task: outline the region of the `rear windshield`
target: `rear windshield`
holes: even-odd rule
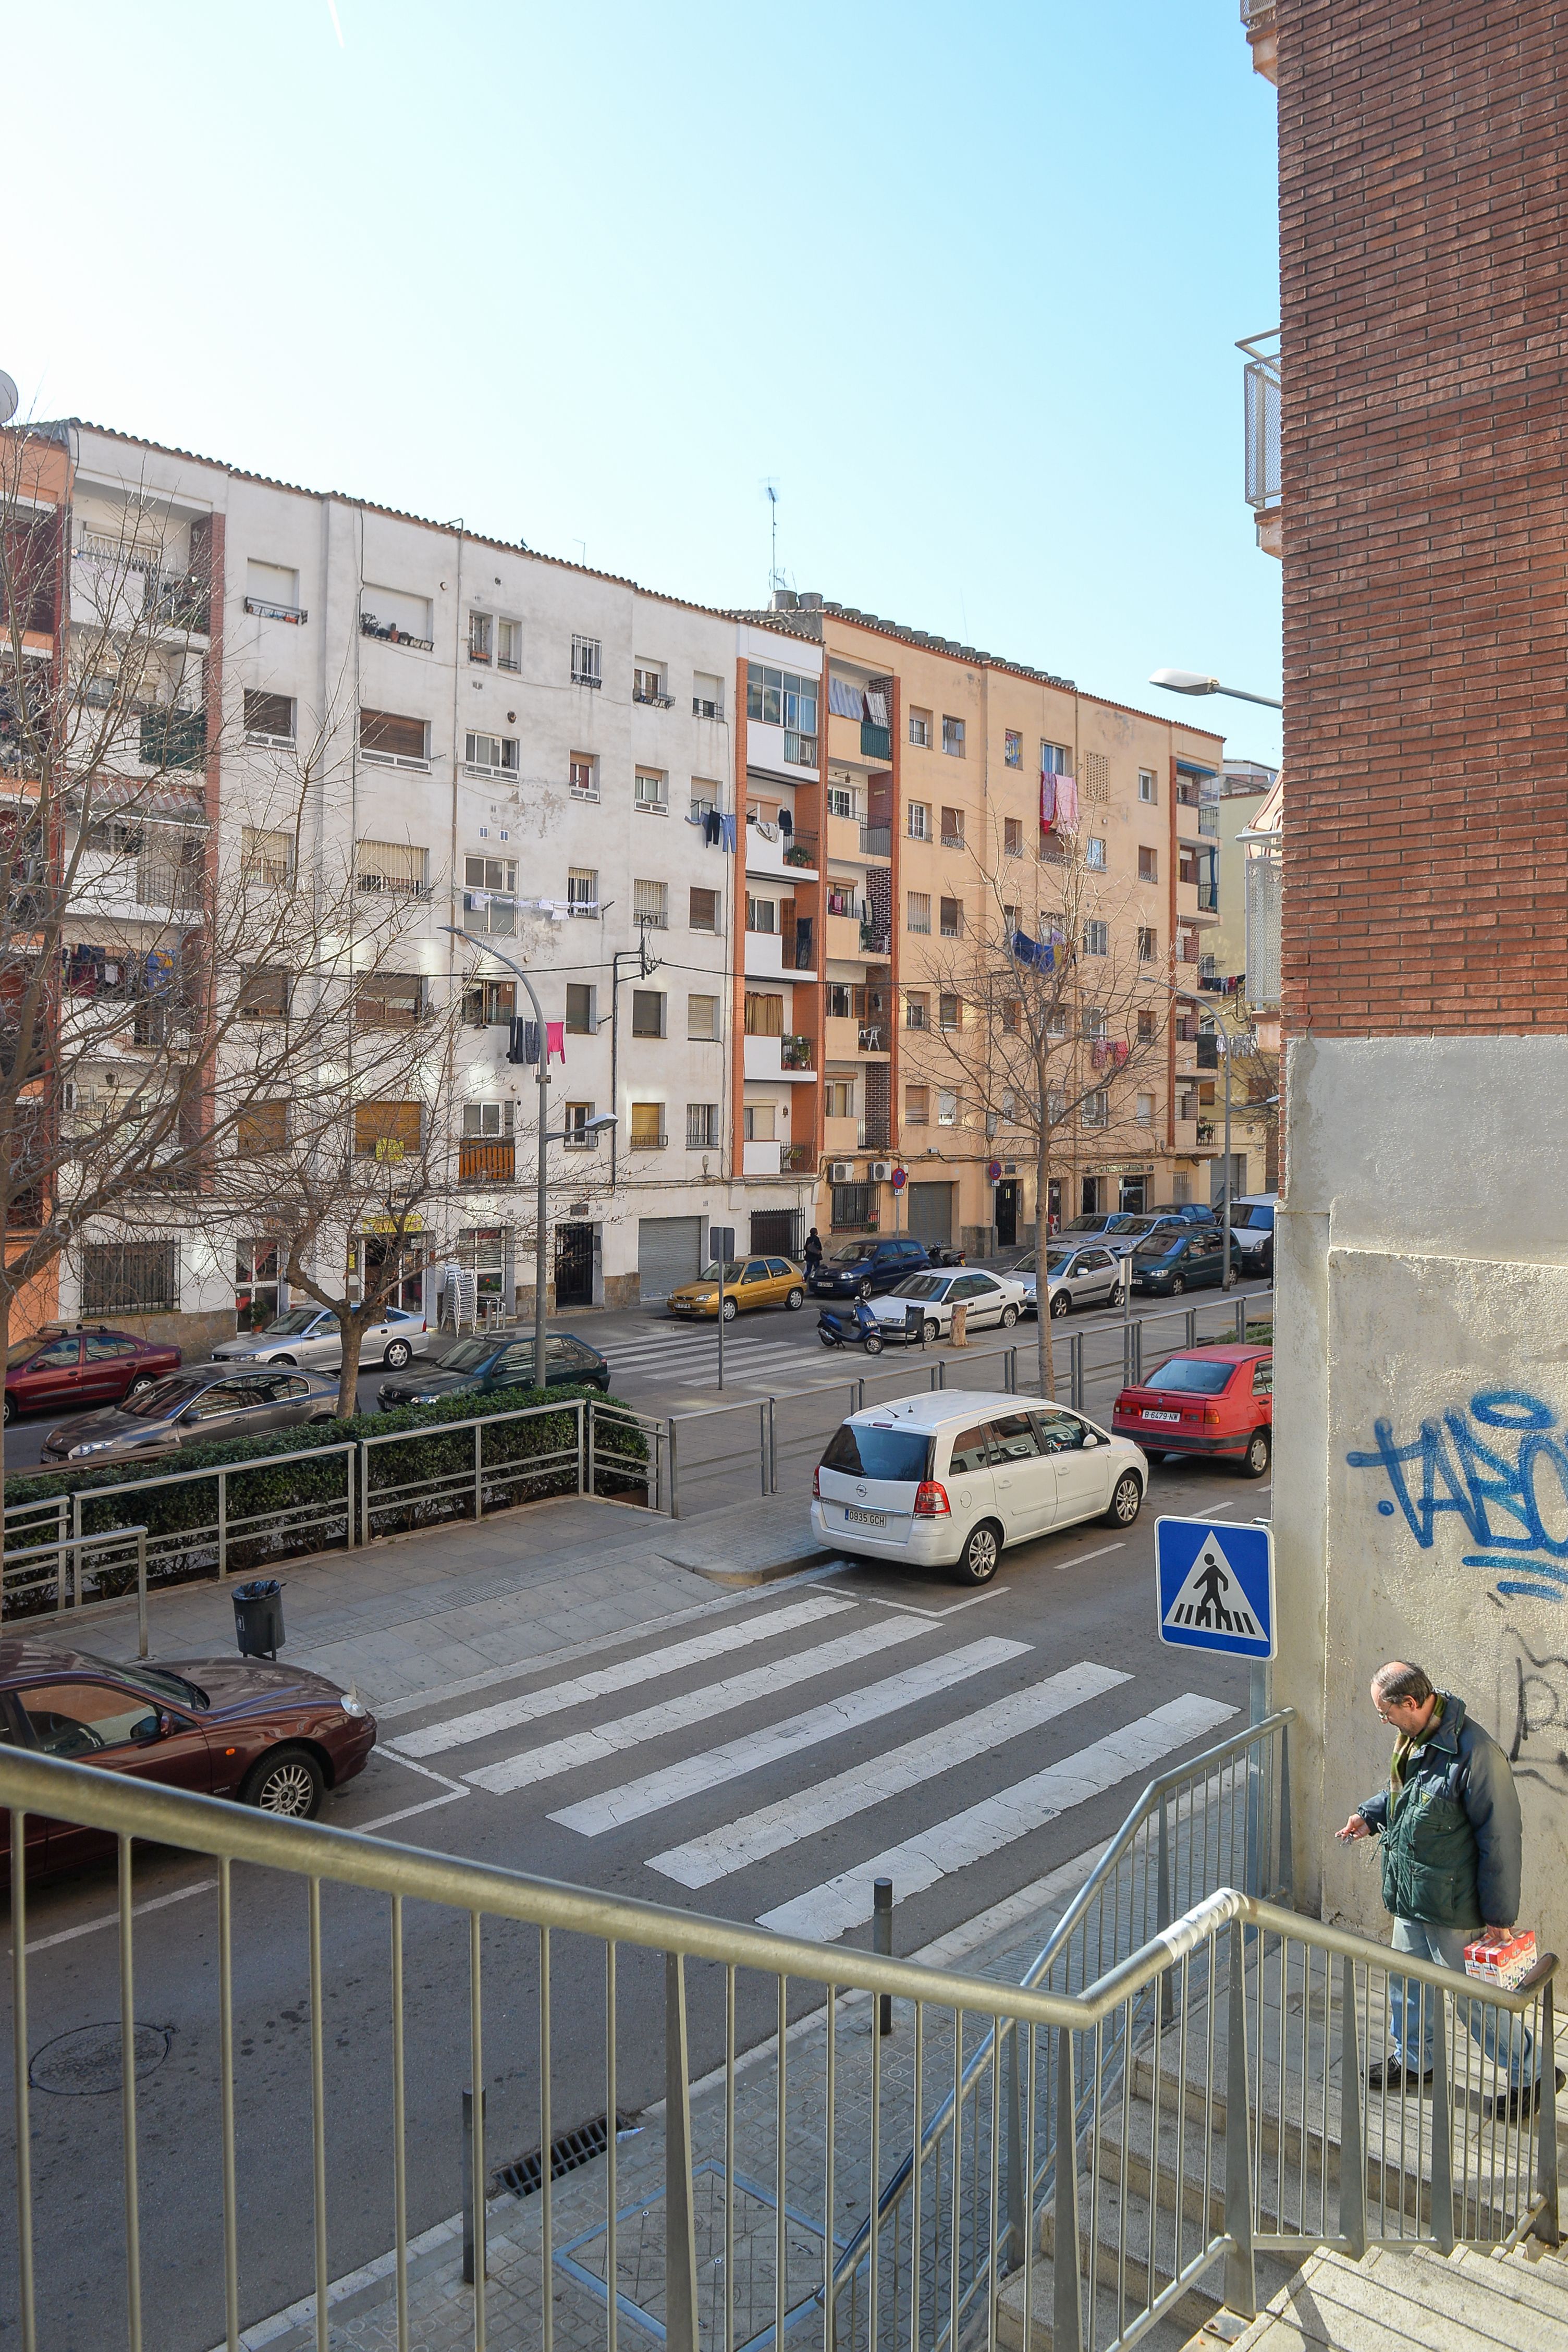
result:
[[[1144,1263],[1162,1260],[1172,1255],[1184,1245],[1181,1235],[1173,1236],[1168,1232],[1152,1236],[1137,1245],[1133,1253],[1134,1261]]]
[[[266,1327],[265,1337],[293,1336],[306,1331],[322,1311],[319,1307],[293,1308],[275,1319]]]
[[[1254,1203],[1244,1203],[1232,1210],[1232,1226],[1272,1229],[1275,1220],[1275,1212],[1272,1204]]]
[[[823,1456],[822,1467],[870,1479],[918,1484],[928,1477],[932,1441],[927,1433],[908,1428],[847,1423],[839,1427]]]
[[[892,1297],[916,1300],[929,1300],[944,1297],[948,1284],[948,1277],[929,1273],[922,1273],[907,1276],[895,1286]]]
[[[1176,1391],[1212,1395],[1224,1391],[1237,1368],[1234,1362],[1203,1358],[1179,1357],[1171,1360],[1142,1384],[1147,1387],[1163,1391]]]
[[[1084,1214],[1075,1219],[1064,1229],[1067,1234],[1100,1233],[1108,1229],[1113,1221],[1110,1217],[1102,1214]]]
[[[478,1369],[489,1361],[495,1351],[495,1340],[474,1339],[459,1341],[446,1350],[437,1360],[437,1369],[447,1371],[467,1371]]]

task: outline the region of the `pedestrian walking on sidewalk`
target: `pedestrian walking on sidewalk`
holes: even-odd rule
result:
[[[815,1226],[810,1231],[804,1244],[803,1258],[805,1272],[809,1277],[815,1274],[824,1255],[823,1246],[817,1230]]]
[[[1508,1757],[1455,1695],[1436,1692],[1422,1667],[1394,1659],[1380,1667],[1371,1685],[1372,1704],[1396,1733],[1388,1786],[1354,1811],[1337,1835],[1343,1843],[1372,1835],[1382,1836],[1383,1901],[1394,1918],[1393,1948],[1463,1973],[1465,1944],[1511,1928],[1519,1913],[1522,1855],[1521,1812]],[[1433,1988],[1390,1974],[1390,2056],[1368,2067],[1368,2082],[1375,2089],[1402,2090],[1433,2080]],[[1456,2003],[1457,2013],[1487,2054],[1507,2067],[1509,2095],[1493,2103],[1511,2116],[1533,2106],[1540,2065],[1522,2019],[1479,2000]]]

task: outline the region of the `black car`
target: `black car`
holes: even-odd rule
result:
[[[1221,1229],[1211,1225],[1194,1225],[1184,1233],[1174,1233],[1169,1228],[1152,1234],[1135,1249],[1130,1261],[1134,1291],[1158,1294],[1179,1294],[1192,1287],[1221,1285],[1224,1255]],[[1232,1268],[1238,1267],[1239,1257],[1233,1245]]]
[[[813,1296],[827,1297],[868,1297],[891,1290],[909,1275],[929,1268],[933,1261],[921,1244],[908,1238],[868,1237],[843,1246],[830,1256],[825,1256],[809,1274],[807,1286]]]
[[[458,1339],[433,1360],[414,1363],[405,1372],[383,1381],[378,1391],[383,1407],[428,1402],[460,1394],[489,1394],[508,1387],[535,1388],[533,1339],[513,1332]],[[592,1385],[607,1393],[611,1381],[608,1361],[599,1351],[570,1334],[549,1334],[546,1340],[546,1387]]]

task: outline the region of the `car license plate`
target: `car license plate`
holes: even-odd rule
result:
[[[694,1310],[692,1302],[686,1300],[678,1300],[673,1303],[676,1313],[689,1314]]]
[[[845,1505],[845,1517],[847,1524],[882,1528],[887,1527],[887,1515],[881,1512],[870,1511],[853,1505]]]
[[[1173,1423],[1179,1423],[1182,1414],[1177,1411],[1169,1411],[1145,1408],[1143,1412],[1143,1418],[1147,1420]]]

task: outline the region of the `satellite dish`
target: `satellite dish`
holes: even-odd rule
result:
[[[18,389],[14,380],[6,373],[0,370],[0,425],[7,424],[16,412],[19,403]]]

